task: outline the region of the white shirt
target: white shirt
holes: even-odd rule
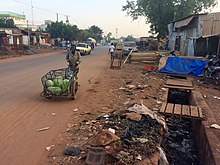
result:
[[[109,52],[114,52],[115,48],[114,45],[111,45],[109,48]]]

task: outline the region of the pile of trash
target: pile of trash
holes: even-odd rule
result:
[[[101,163],[108,164],[114,163],[127,164],[139,164],[144,162],[148,159],[152,157],[153,154],[157,153],[159,155],[160,150],[161,150],[160,146],[162,141],[164,132],[167,131],[166,125],[163,119],[157,116],[154,112],[150,110],[142,104],[142,105],[135,104],[134,106],[129,108],[126,112],[122,113],[116,113],[104,114],[96,118],[96,120],[88,121],[81,125],[81,128],[85,128],[86,124],[89,131],[88,134],[93,134],[82,146],[78,147],[73,147],[72,155],[68,148],[63,152],[67,155],[78,156],[78,161],[84,161],[88,164],[103,164]],[[158,162],[158,156],[157,157]]]

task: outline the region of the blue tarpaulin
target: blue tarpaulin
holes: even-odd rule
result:
[[[187,58],[183,58],[175,56],[171,56],[173,57],[168,57],[168,58],[164,67],[160,69],[160,72],[164,72],[174,74],[184,74],[196,76],[202,75],[204,71],[206,63],[206,61],[198,59]]]

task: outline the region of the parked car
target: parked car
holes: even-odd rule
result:
[[[80,52],[81,55],[91,54],[91,47],[86,43],[77,43],[76,46],[76,50]]]
[[[138,51],[137,47],[135,42],[124,42],[123,45],[123,53],[126,57],[130,52],[132,50],[134,51],[132,52],[137,51]]]

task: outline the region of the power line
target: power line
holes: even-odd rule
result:
[[[22,4],[28,6],[29,6],[31,5],[24,2],[17,0],[12,0],[14,1]]]
[[[39,10],[48,12],[53,13],[57,15],[58,13],[58,15],[62,15],[66,17],[66,19],[67,21],[70,16],[71,15],[69,15],[55,11],[44,8],[34,5],[33,6],[30,2],[29,4],[28,1],[24,0],[12,0],[14,1],[21,4],[28,6],[31,6],[31,8],[34,8]]]

